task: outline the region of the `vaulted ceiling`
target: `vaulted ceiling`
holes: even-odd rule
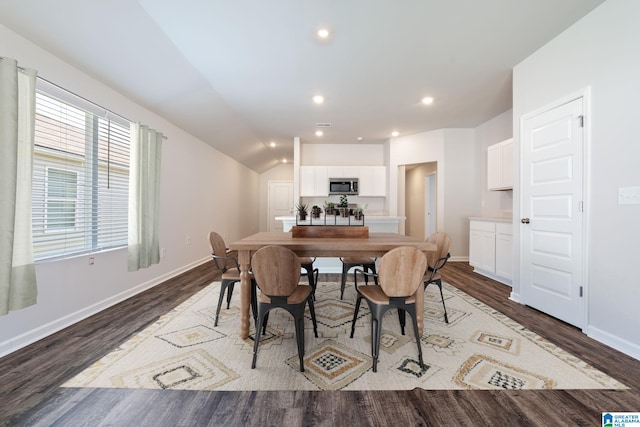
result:
[[[300,137],[304,143],[381,143],[389,139],[393,130],[402,135],[448,127],[474,127],[512,107],[512,68],[604,1],[598,0],[180,0],[3,0],[0,4],[0,23],[44,48],[259,173],[293,157],[293,137]],[[318,123],[330,124],[321,137],[315,135]],[[319,28],[330,30],[326,40],[316,36]],[[316,105],[311,98],[322,94],[325,102]],[[427,106],[420,101],[427,96],[433,97],[433,103]]]

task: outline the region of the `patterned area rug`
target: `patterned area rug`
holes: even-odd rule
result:
[[[623,384],[599,371],[456,288],[445,284],[445,299],[450,323],[445,323],[438,287],[430,286],[425,294],[424,334],[421,339],[425,368],[419,367],[416,345],[409,317],[405,336],[401,335],[396,310],[389,311],[382,321],[383,332],[377,374],[371,370],[370,316],[365,302],[361,307],[353,340],[349,335],[355,300],[353,285],[348,283],[343,301],[339,300],[339,283],[319,283],[316,295],[316,310],[319,338],[314,337],[310,317],[305,318],[305,373],[300,373],[293,321],[288,313],[280,309],[271,312],[267,332],[261,339],[256,369],[251,369],[254,330],[246,341],[239,338],[239,289],[234,292],[230,310],[223,305],[218,326],[213,327],[220,282],[214,282],[64,385],[68,387],[96,387],[209,390],[329,390],[412,389],[416,387],[427,389],[559,389],[626,388]]]

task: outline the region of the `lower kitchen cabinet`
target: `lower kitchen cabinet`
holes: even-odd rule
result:
[[[481,274],[511,286],[512,280],[512,226],[511,222],[498,221],[494,220],[472,219],[470,222],[470,231],[469,264],[474,267],[474,271]]]

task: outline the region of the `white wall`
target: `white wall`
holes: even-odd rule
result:
[[[390,191],[389,206],[390,215],[404,216],[404,204],[401,196],[404,191],[404,165],[437,162],[437,230],[447,232],[452,240],[452,260],[468,260],[468,217],[475,213],[479,204],[479,179],[480,151],[476,143],[474,129],[441,129],[391,139],[389,151],[389,189],[397,189],[400,185],[400,190]]]
[[[608,0],[570,28],[514,68],[514,155],[519,158],[520,117],[574,93],[590,88],[591,111],[586,114],[587,128],[587,154],[586,241],[588,246],[586,295],[588,315],[586,333],[598,340],[640,359],[640,281],[638,271],[640,232],[640,205],[617,205],[617,192],[619,187],[640,185],[640,144],[638,140],[638,100],[640,96],[640,2],[633,0]],[[514,223],[514,245],[520,245],[519,223]],[[515,271],[514,292],[519,292],[519,268]],[[517,204],[514,208],[514,217],[518,218],[520,208]],[[519,186],[514,187],[514,198],[518,200]],[[515,163],[516,177],[519,173],[519,164]]]
[[[39,297],[36,305],[0,317],[0,355],[6,354],[64,327],[205,261],[209,258],[207,234],[210,230],[218,230],[228,241],[235,240],[258,231],[258,175],[250,170],[125,97],[0,25],[0,54],[17,59],[20,65],[37,69],[41,76],[71,91],[130,119],[143,122],[163,132],[169,139],[163,143],[161,184],[160,243],[166,250],[166,257],[156,266],[128,274],[126,248],[95,254],[95,265],[89,266],[88,255],[64,260],[38,263],[36,267]],[[193,243],[186,245],[186,237],[191,237]]]

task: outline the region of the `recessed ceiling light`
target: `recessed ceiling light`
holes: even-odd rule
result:
[[[323,131],[319,130],[316,130],[315,133],[315,135],[319,137],[323,136]]]
[[[363,141],[363,137],[362,136],[358,136],[360,137],[357,137],[358,142],[359,141]]]
[[[275,147],[276,145],[276,143],[272,141],[271,143],[270,141],[270,147]]]
[[[322,39],[327,39],[329,36],[329,30],[325,28],[322,28],[317,31],[317,33],[318,37]]]
[[[391,135],[393,136],[391,137],[396,137],[400,134],[399,133],[398,131],[393,131]]]
[[[320,95],[317,95],[313,97],[313,99],[314,103],[318,104],[322,104],[324,101],[324,97]]]
[[[429,96],[422,98],[422,100],[421,102],[426,105],[429,105],[433,103],[434,102],[434,98]]]
[[[283,158],[282,161],[282,163],[287,163],[287,159],[285,158]]]

